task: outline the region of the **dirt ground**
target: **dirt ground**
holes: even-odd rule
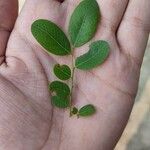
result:
[[[125,131],[124,132],[118,144],[115,149],[116,150],[150,150],[150,107],[150,66],[150,38],[149,41],[145,55],[141,71],[140,83],[139,84],[139,89],[134,107],[132,113]]]
[[[143,63],[141,71],[141,76],[139,86],[139,90],[137,95],[136,102],[133,109],[132,113],[127,126],[122,136],[115,149],[116,150],[150,150],[150,107],[150,66],[150,39],[148,44]],[[24,2],[24,0],[19,0],[20,4],[20,8],[21,8]]]

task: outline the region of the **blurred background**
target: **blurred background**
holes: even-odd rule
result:
[[[140,80],[138,93],[137,95],[135,104],[131,115],[127,126],[122,136],[115,149],[116,150],[150,150],[150,38],[148,44],[146,51],[141,71],[141,75]],[[24,1],[24,0],[19,0],[20,4],[20,10],[23,5]]]

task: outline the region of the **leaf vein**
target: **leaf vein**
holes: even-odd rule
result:
[[[48,34],[56,43],[68,53],[70,52],[65,48],[58,42],[57,41],[54,37],[53,39],[53,37],[49,32],[45,32],[46,31],[42,29],[37,26],[36,27],[36,28],[42,31],[46,34]]]
[[[81,33],[82,29],[84,26],[86,19],[87,15],[85,15],[83,19],[82,23],[79,30],[78,34],[74,43],[74,47],[75,46],[79,38],[79,36]]]
[[[96,53],[91,57],[87,59],[87,60],[83,62],[78,64],[76,67],[78,67],[89,61],[95,57],[99,52]]]

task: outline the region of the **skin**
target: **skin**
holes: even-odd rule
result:
[[[141,65],[149,34],[150,28],[150,0],[97,0],[100,5],[102,16],[102,20],[100,25],[93,40],[106,40],[110,43],[111,51],[109,57],[102,66],[87,72],[80,71],[76,70],[75,75],[75,85],[73,99],[73,104],[80,107],[86,104],[91,103],[95,105],[97,109],[97,113],[93,116],[88,118],[82,118],[78,119],[75,117],[70,118],[67,110],[62,110],[52,107],[50,101],[50,94],[48,90],[48,83],[54,80],[52,70],[54,63],[69,64],[71,60],[69,56],[63,58],[48,55],[36,41],[31,34],[30,28],[33,21],[39,18],[49,19],[57,24],[67,33],[68,22],[71,14],[74,9],[78,4],[80,0],[67,0],[62,3],[52,0],[27,0],[21,12],[17,18],[17,0],[1,0],[0,3],[0,89],[0,149],[3,150],[113,150],[121,135],[127,123],[134,101],[137,91],[138,84]],[[88,44],[74,51],[74,57],[78,56],[88,50]]]

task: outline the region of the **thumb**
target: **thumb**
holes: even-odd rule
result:
[[[16,19],[18,14],[18,0],[0,0],[0,65],[4,60],[5,52],[8,39],[12,30]]]

